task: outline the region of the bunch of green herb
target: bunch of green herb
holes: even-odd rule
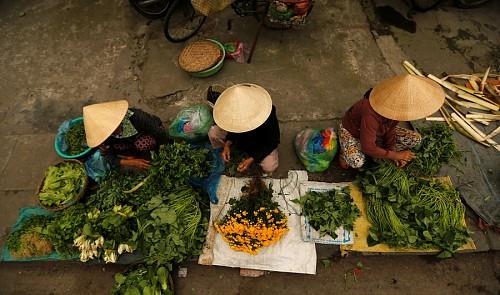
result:
[[[302,206],[302,213],[307,219],[309,223],[315,230],[319,231],[320,236],[329,235],[333,238],[337,238],[336,230],[340,227],[342,227],[348,230],[353,230],[354,221],[360,216],[360,211],[351,199],[349,186],[341,189],[335,189],[324,192],[319,192],[311,191],[302,196],[298,199],[292,201]]]
[[[43,230],[51,221],[51,217],[42,215],[35,215],[26,220],[19,229],[9,234],[6,244],[12,256],[19,258],[39,256],[49,255],[53,250],[52,244],[50,242],[43,234]]]
[[[51,166],[46,170],[44,182],[41,190],[38,195],[41,204],[48,207],[54,207],[56,208],[69,203],[73,202],[75,197],[82,191],[86,175],[82,164],[73,162],[64,162],[55,166]]]
[[[140,265],[130,270],[123,274],[119,273],[115,274],[115,284],[112,291],[112,295],[173,295],[173,287],[171,278],[168,273],[166,268],[162,266],[158,267]]]
[[[137,223],[138,231],[135,237],[139,248],[147,257],[148,264],[156,263],[159,265],[166,265],[171,269],[173,263],[179,263],[189,257],[200,253],[204,239],[208,222],[202,218],[202,214],[197,199],[199,194],[189,186],[184,186],[176,189],[168,194],[158,194],[153,197],[142,205],[138,210]]]
[[[97,190],[88,197],[86,203],[90,207],[94,207],[103,211],[112,209],[115,205],[124,204],[139,205],[144,201],[134,197],[138,196],[137,195],[126,193],[129,190],[139,182],[140,182],[146,177],[145,174],[131,173],[116,171],[112,171],[102,180]]]
[[[361,188],[366,199],[367,216],[372,226],[369,231],[368,245],[383,243],[396,248],[409,247],[423,249],[437,248],[442,250],[438,257],[449,257],[471,238],[463,222],[464,216],[464,207],[460,200],[459,193],[451,186],[434,179],[422,179],[407,175],[405,179],[401,174],[403,169],[396,167],[388,161],[379,161],[374,165],[366,169],[358,177],[358,183]],[[402,179],[408,180],[409,184],[400,185]]]
[[[82,204],[76,204],[56,213],[51,222],[47,226],[43,232],[54,246],[55,250],[60,254],[67,257],[71,257],[78,254],[78,250],[72,246],[74,239],[81,235],[83,227],[86,222],[86,218],[87,208]]]
[[[410,174],[416,176],[426,176],[428,177],[436,175],[439,171],[442,165],[455,161],[461,161],[461,154],[456,145],[453,138],[453,130],[445,124],[440,124],[436,123],[426,127],[417,128],[422,137],[422,141],[420,145],[413,149],[417,157],[409,163],[405,170]]]
[[[147,189],[152,195],[160,189],[168,191],[187,184],[189,178],[198,178],[205,177],[210,173],[211,163],[209,159],[210,151],[204,148],[194,149],[188,144],[184,143],[172,143],[174,144],[164,145],[159,148],[158,152],[152,152],[152,164],[148,171],[147,178],[138,183],[136,187],[132,188],[133,191],[141,189]],[[144,188],[139,187],[144,186]]]
[[[81,153],[87,149],[86,138],[83,121],[80,121],[70,127],[64,136],[64,140],[68,148],[65,153],[69,155],[77,155]]]

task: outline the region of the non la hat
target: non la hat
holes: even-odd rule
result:
[[[116,100],[118,101],[113,101],[85,106],[83,109],[83,115],[85,131],[86,135],[87,145],[92,148],[97,146],[104,142],[118,127],[126,115],[128,108],[128,102],[125,100]]]
[[[272,100],[270,95],[263,87],[253,84],[246,83],[232,86],[223,91],[217,100],[214,107],[213,114],[215,123],[221,128],[226,131],[236,133],[241,133],[253,130],[259,127],[267,120],[271,113],[272,109]]]
[[[445,99],[445,94],[440,85],[428,78],[407,74],[403,74],[383,81],[374,87],[369,96],[369,101],[372,108],[379,114],[387,118],[398,121],[410,121],[420,119],[428,116],[439,110],[443,104]]]

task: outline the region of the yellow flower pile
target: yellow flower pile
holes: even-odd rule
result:
[[[256,255],[261,248],[272,244],[276,242],[288,231],[287,222],[287,216],[278,209],[278,204],[272,200],[272,190],[266,187],[262,180],[257,179],[250,182],[241,198],[237,200],[234,199],[230,200],[231,208],[220,222],[215,223],[215,228],[221,235],[224,241],[226,241],[233,250],[242,251],[249,254]]]

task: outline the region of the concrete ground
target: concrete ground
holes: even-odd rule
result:
[[[435,10],[413,16],[416,26],[415,34],[380,21],[376,7],[389,5],[406,15],[404,1],[339,1],[317,0],[308,26],[292,31],[262,31],[251,65],[228,61],[216,76],[204,79],[191,78],[178,68],[176,59],[184,44],[171,44],[163,36],[161,21],[148,21],[133,11],[127,1],[19,0],[0,2],[0,142],[0,199],[0,234],[15,222],[18,209],[35,203],[34,192],[46,167],[59,160],[52,147],[54,133],[63,120],[81,115],[81,106],[94,102],[125,98],[133,105],[155,113],[167,122],[183,107],[203,101],[207,87],[212,84],[229,85],[242,82],[258,83],[269,90],[277,107],[282,133],[280,176],[290,169],[301,169],[291,144],[295,133],[306,126],[331,126],[371,85],[402,70],[396,64],[406,57],[430,73],[482,71],[488,65],[498,66],[500,2],[494,0],[479,9],[457,11],[447,0]],[[318,262],[318,276],[273,273],[258,279],[240,278],[236,269],[200,266],[188,263],[188,278],[176,278],[177,294],[312,294],[342,292],[356,294],[458,294],[497,294],[499,290],[499,257],[497,252],[462,254],[454,259],[440,261],[427,257],[405,256],[366,256],[354,255],[340,260],[332,247],[320,247],[318,257],[331,260],[331,267],[324,268]],[[0,263],[0,294],[107,294],[112,286],[113,273],[124,270],[123,266],[83,265],[79,263]],[[226,41],[240,40],[250,45],[258,25],[252,17],[238,18],[229,9],[208,19],[197,38],[211,37]],[[481,250],[498,249],[499,244],[496,235],[475,230],[475,238]],[[490,151],[480,151],[474,155],[489,167],[494,178],[498,175],[498,156]],[[353,176],[333,168],[326,174],[309,176],[313,179],[340,181]],[[350,273],[359,260],[367,267],[356,283]],[[465,178],[482,176],[471,168]],[[490,187],[497,191],[499,178]],[[226,25],[231,18],[231,31]]]

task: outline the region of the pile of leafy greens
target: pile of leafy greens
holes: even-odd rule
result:
[[[422,137],[422,141],[421,144],[413,149],[416,155],[416,158],[412,160],[406,168],[405,167],[406,172],[414,176],[433,176],[437,174],[443,164],[447,164],[456,161],[460,161],[462,156],[455,143],[453,137],[453,130],[445,124],[440,124],[436,123],[429,126],[417,128]]]
[[[38,194],[39,201],[44,206],[52,208],[57,208],[75,201],[76,198],[83,188],[84,182],[86,177],[84,168],[82,164],[77,162],[63,162],[54,166],[49,166],[45,173],[44,181],[41,190]]]
[[[77,155],[81,153],[87,149],[86,138],[83,121],[80,121],[70,127],[64,136],[64,140],[67,146],[66,153],[70,155]]]
[[[438,257],[444,258],[452,256],[455,251],[470,240],[470,236],[463,221],[465,209],[460,199],[458,191],[450,185],[435,179],[429,179],[417,178],[408,174],[403,169],[396,167],[391,161],[378,161],[360,173],[357,181],[363,192],[366,202],[367,217],[372,226],[369,231],[368,244],[372,245],[383,243],[396,248],[409,247],[423,249],[440,249],[441,251]]]
[[[145,265],[141,265],[123,274],[119,273],[115,274],[115,284],[111,293],[114,295],[154,295],[159,294],[170,295],[174,294],[173,287],[170,277],[166,268],[162,267],[157,268]]]
[[[360,216],[360,211],[351,199],[349,187],[345,187],[341,189],[335,189],[323,192],[310,191],[303,196],[293,201],[301,206],[303,215],[307,218],[308,223],[323,236],[329,234],[333,239],[337,238],[336,230],[340,227],[342,227],[348,230],[353,230],[354,221]]]
[[[82,261],[104,258],[105,262],[115,262],[121,253],[138,251],[147,265],[147,272],[138,268],[136,272],[132,271],[124,278],[119,276],[114,290],[114,294],[169,294],[170,289],[165,289],[164,279],[173,266],[201,252],[208,225],[209,207],[205,196],[189,185],[189,179],[206,177],[211,169],[210,153],[208,149],[194,148],[184,143],[175,143],[162,146],[152,154],[151,168],[143,173],[134,174],[118,171],[110,172],[101,184],[84,202],[55,213],[39,233],[50,242],[58,253],[66,257],[74,257],[79,254]],[[10,244],[15,248],[19,243],[19,237],[12,236]]]

